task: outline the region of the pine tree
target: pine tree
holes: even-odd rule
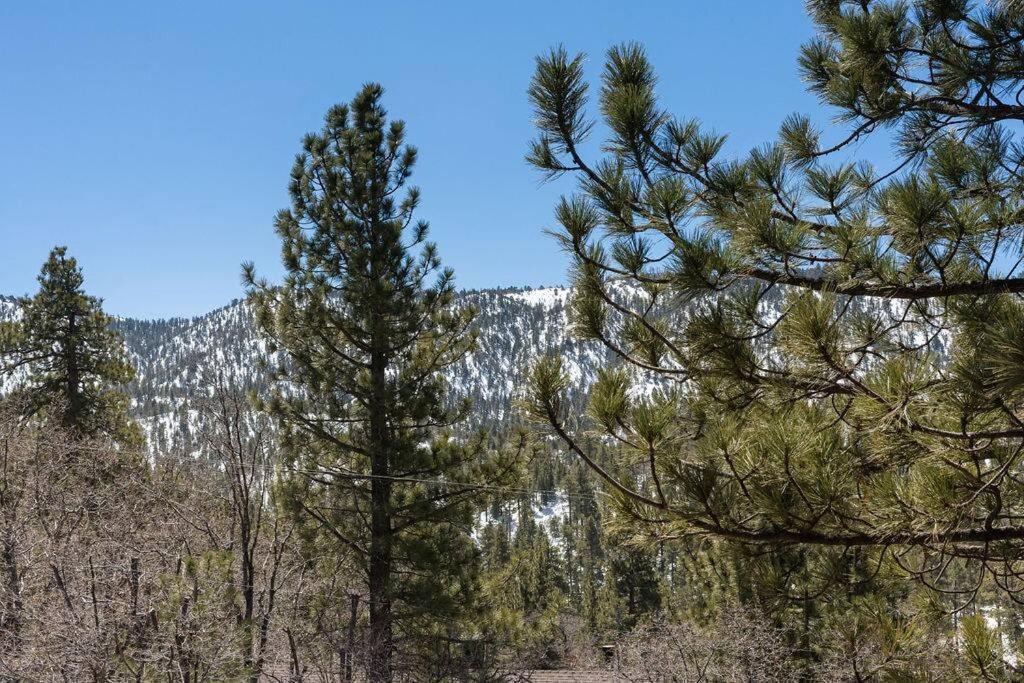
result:
[[[638,529],[662,539],[705,534],[749,545],[803,546],[812,570],[839,581],[851,551],[860,548],[859,572],[893,562],[931,586],[944,584],[950,559],[969,567],[974,582],[959,589],[969,599],[988,575],[1005,591],[1019,592],[1024,559],[1024,464],[1024,317],[1021,232],[1024,221],[1024,162],[1019,131],[1024,112],[1024,4],[1011,2],[972,3],[959,0],[817,0],[807,3],[818,34],[803,48],[798,65],[810,88],[848,127],[831,146],[803,115],[784,120],[777,141],[731,157],[724,137],[663,111],[655,96],[656,75],[639,45],[617,46],[608,52],[598,100],[608,135],[600,161],[585,159],[595,124],[589,115],[583,58],[559,49],[540,59],[530,90],[539,132],[528,158],[548,176],[576,175],[581,191],[557,205],[558,241],[573,257],[572,321],[578,335],[603,342],[623,363],[603,373],[593,390],[585,426],[625,446],[616,464],[601,466],[572,426],[563,394],[568,382],[555,358],[535,367],[528,409],[598,473]],[[894,160],[882,169],[848,159],[861,139],[889,133]],[[638,376],[661,387],[648,396],[632,389]],[[640,306],[623,304],[623,287],[640,295]]]
[[[137,444],[141,439],[141,431],[127,416],[128,399],[118,388],[134,379],[134,369],[127,359],[122,337],[112,326],[113,319],[102,311],[102,301],[83,292],[84,277],[74,258],[67,256],[66,247],[56,247],[51,252],[38,277],[40,289],[34,296],[20,299],[20,319],[0,323],[0,370],[4,373],[25,372],[28,378],[16,390],[14,399],[22,406],[27,417],[53,416],[70,435],[78,437],[108,436],[126,444]]]
[[[440,371],[459,361],[474,348],[473,310],[456,305],[452,270],[442,270],[435,246],[426,241],[428,224],[413,221],[420,191],[406,186],[416,159],[416,149],[406,145],[403,122],[387,122],[379,85],[369,84],[348,104],[331,108],[321,133],[306,135],[291,174],[291,209],[279,212],[275,226],[283,242],[284,284],[277,288],[255,278],[251,264],[244,268],[259,325],[271,341],[271,351],[283,352],[276,372],[277,390],[261,405],[279,421],[290,480],[284,498],[309,527],[311,539],[350,556],[360,569],[369,605],[368,678],[373,681],[391,681],[396,642],[410,643],[444,632],[472,606],[479,555],[469,534],[475,522],[475,482],[510,471],[485,454],[488,444],[484,435],[453,435],[451,430],[467,416],[468,404],[451,405]]]

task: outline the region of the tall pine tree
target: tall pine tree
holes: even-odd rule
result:
[[[474,482],[499,473],[497,462],[484,457],[484,434],[455,439],[450,430],[467,416],[468,404],[452,405],[440,371],[457,362],[474,347],[473,310],[456,306],[452,270],[442,270],[435,246],[426,241],[428,225],[413,219],[420,192],[407,186],[417,151],[404,143],[405,127],[401,121],[387,122],[380,85],[368,84],[349,104],[331,108],[321,133],[306,135],[290,176],[291,209],[279,212],[275,225],[283,243],[284,283],[277,288],[255,278],[251,264],[245,270],[259,324],[280,356],[277,390],[262,405],[279,421],[290,478],[285,495],[316,541],[352,558],[360,570],[369,605],[367,676],[374,681],[391,681],[397,644],[409,645],[432,634],[440,637],[470,607],[476,583],[477,553],[469,533],[474,523]]]
[[[0,371],[6,373],[25,372],[26,379],[14,392],[27,417],[46,415],[57,419],[63,428],[74,437],[108,436],[127,444],[137,444],[141,439],[141,431],[127,416],[128,398],[118,388],[134,379],[134,369],[127,359],[122,337],[112,326],[113,319],[103,312],[101,300],[84,293],[84,277],[74,258],[68,256],[66,247],[56,247],[51,252],[38,277],[40,288],[36,295],[20,299],[20,318],[0,324]]]

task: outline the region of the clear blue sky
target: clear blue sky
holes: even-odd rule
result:
[[[798,80],[795,62],[798,47],[812,32],[800,0],[722,1],[370,2],[334,1],[160,3],[107,1],[97,2],[5,2],[0,13],[0,294],[33,292],[38,268],[53,244],[67,244],[85,269],[87,290],[105,299],[108,312],[139,317],[192,316],[240,297],[239,264],[248,259],[273,280],[281,274],[272,216],[288,203],[285,189],[291,162],[302,134],[317,128],[328,105],[350,99],[363,81],[381,81],[390,113],[407,121],[409,140],[421,150],[414,181],[423,191],[422,212],[447,264],[454,267],[461,287],[555,284],[564,281],[565,258],[541,231],[551,224],[553,202],[569,184],[544,185],[522,159],[532,132],[526,91],[536,55],[558,44],[589,54],[589,71],[596,76],[608,46],[628,39],[643,42],[658,69],[663,103],[680,116],[694,116],[730,135],[733,150],[745,150],[772,137],[782,117],[797,109],[827,119]]]

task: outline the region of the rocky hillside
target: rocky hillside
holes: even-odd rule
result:
[[[261,361],[266,352],[245,301],[236,301],[224,307],[193,319],[144,320],[122,319],[118,322],[139,377],[129,388],[136,414],[147,428],[155,447],[163,448],[182,444],[196,428],[195,413],[189,409],[189,399],[200,395],[211,378],[219,377],[236,387],[261,387],[265,381]],[[513,417],[513,402],[524,385],[525,374],[533,359],[550,352],[561,353],[577,394],[581,394],[593,381],[599,368],[609,361],[606,349],[598,344],[581,342],[568,335],[567,302],[568,288],[547,288],[539,289],[494,289],[462,293],[460,302],[478,308],[479,350],[452,368],[448,378],[454,392],[473,399],[476,419],[481,422],[503,422]],[[15,309],[12,301],[1,302],[10,316]]]
[[[219,378],[233,387],[258,389],[266,384],[262,361],[267,353],[245,301],[235,301],[226,306],[193,319],[144,320],[120,319],[116,322],[124,336],[130,357],[137,369],[137,380],[128,387],[135,413],[149,433],[152,446],[160,451],[176,446],[189,447],[198,425],[190,400],[200,396]],[[474,422],[494,424],[516,419],[514,405],[525,384],[526,374],[535,359],[547,353],[560,354],[572,382],[572,398],[581,400],[596,377],[598,370],[612,360],[610,352],[601,344],[576,340],[570,334],[567,306],[570,290],[566,288],[509,288],[466,292],[460,295],[460,304],[478,308],[479,349],[449,370],[448,379],[454,393],[474,400]],[[879,306],[894,319],[907,314],[893,301],[860,302],[853,306]],[[17,301],[0,295],[0,319],[17,316]],[[623,303],[637,306],[639,291],[621,286],[616,290]],[[778,290],[762,304],[778,310],[782,293]],[[18,381],[18,377],[0,378],[0,394]],[[941,354],[946,341],[940,338],[932,343]],[[923,343],[924,338],[907,340]]]

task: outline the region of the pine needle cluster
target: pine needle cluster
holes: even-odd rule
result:
[[[555,358],[534,367],[527,410],[595,469],[644,532],[662,538],[707,534],[754,546],[807,547],[828,567],[859,549],[911,572],[928,585],[941,585],[951,559],[971,568],[960,590],[970,596],[988,576],[1013,595],[1023,587],[1024,439],[1024,276],[1024,151],[1019,140],[1024,113],[1024,8],[1020,4],[925,0],[910,2],[822,0],[808,3],[818,34],[801,50],[800,69],[811,91],[836,110],[842,136],[829,146],[806,116],[783,120],[776,140],[741,155],[728,154],[726,137],[661,108],[654,69],[638,44],[616,46],[607,53],[593,119],[583,57],[559,48],[539,59],[530,92],[538,133],[527,158],[547,176],[574,175],[580,190],[557,205],[555,237],[573,259],[575,333],[604,343],[629,369],[604,372],[593,391],[586,423],[574,430],[560,395],[568,381]],[[867,136],[888,134],[893,142],[892,164],[880,169],[854,158],[854,145]],[[612,466],[595,463],[582,444],[584,432],[620,445],[621,455]],[[626,306],[615,292],[625,286],[643,293],[643,306]],[[592,162],[584,151],[598,130],[604,134],[601,157]]]

